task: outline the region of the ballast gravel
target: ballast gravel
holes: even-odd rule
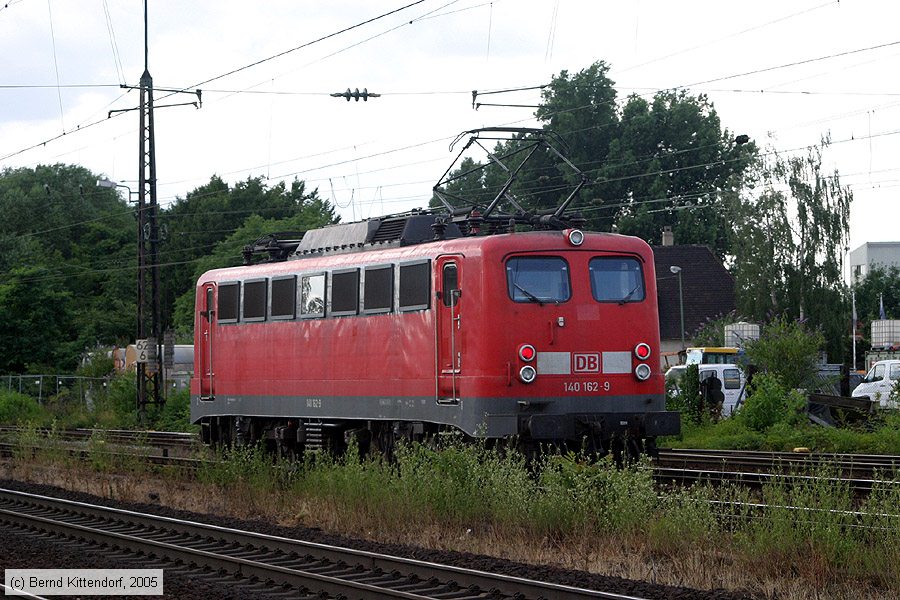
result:
[[[751,594],[726,590],[701,590],[663,585],[547,566],[526,564],[488,556],[383,543],[331,534],[316,528],[283,527],[262,521],[247,521],[207,514],[197,514],[156,505],[120,502],[50,486],[0,479],[0,487],[8,489],[164,516],[320,543],[505,574],[518,577],[656,600],[745,600],[754,598]],[[0,548],[0,568],[143,568],[142,558],[116,559],[108,557],[99,549],[89,549],[49,537],[12,531],[4,528]],[[259,592],[212,577],[201,577],[179,573],[177,569],[165,568],[165,598],[190,598],[197,600],[208,598],[243,600],[259,597]]]

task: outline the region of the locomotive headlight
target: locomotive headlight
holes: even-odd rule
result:
[[[645,361],[649,358],[651,354],[651,350],[650,346],[646,343],[640,343],[635,346],[634,351],[634,355],[638,360]]]
[[[519,372],[519,376],[520,380],[524,383],[532,383],[536,378],[537,374],[535,368],[529,365],[526,365],[521,368]]]
[[[584,234],[581,230],[575,229],[568,229],[564,232],[569,243],[574,246],[580,246],[584,241]]]
[[[641,363],[636,366],[634,373],[637,379],[641,381],[646,381],[651,375],[651,368],[646,363]]]
[[[518,352],[519,358],[523,361],[527,362],[531,362],[535,358],[536,354],[536,350],[532,345],[528,344],[522,344],[519,348]]]

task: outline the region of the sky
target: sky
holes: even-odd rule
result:
[[[149,3],[149,71],[154,81],[156,158],[159,202],[166,206],[217,175],[231,183],[263,176],[272,184],[299,178],[335,204],[345,222],[427,206],[434,185],[456,157],[449,144],[461,131],[494,126],[537,127],[532,108],[472,106],[472,92],[539,86],[564,70],[574,73],[600,60],[607,62],[621,102],[633,93],[651,97],[656,91],[679,87],[707,95],[729,132],[748,135],[762,148],[796,156],[828,134],[832,141],[823,160],[854,193],[850,224],[850,250],[868,241],[900,241],[900,76],[900,3],[890,0],[797,1],[531,0],[270,0],[252,3],[229,0],[155,0]],[[78,164],[136,190],[139,166],[138,112],[112,112],[137,107],[140,93],[120,86],[136,86],[145,67],[142,0],[5,0],[0,6],[0,169],[59,163]],[[533,105],[540,101],[539,89],[479,97],[480,102]],[[382,94],[363,103],[329,96],[350,87]],[[163,91],[202,89],[202,107],[164,105],[195,101],[196,95]]]

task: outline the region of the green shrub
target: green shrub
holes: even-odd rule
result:
[[[704,418],[703,401],[700,391],[699,368],[695,363],[687,366],[678,383],[677,393],[667,395],[667,409],[681,412],[683,423],[699,424]]]
[[[795,390],[790,390],[785,387],[777,375],[765,373],[755,375],[750,389],[750,393],[743,407],[738,411],[737,418],[744,422],[749,429],[759,432],[764,432],[777,423],[782,423],[790,425],[797,425],[805,420],[803,412],[807,403],[800,393]]]
[[[36,399],[30,396],[16,392],[8,391],[0,392],[0,424],[13,425],[26,422],[43,422],[47,420],[47,416],[46,412]]]
[[[152,429],[170,431],[194,431],[198,428],[190,423],[190,393],[189,389],[183,389],[169,394],[163,407],[149,407],[147,412],[148,424]]]
[[[821,333],[808,331],[802,322],[790,320],[783,316],[774,320],[764,327],[760,339],[746,342],[746,352],[749,363],[761,371],[776,376],[787,389],[806,388],[814,381],[819,349],[824,345],[824,338]]]

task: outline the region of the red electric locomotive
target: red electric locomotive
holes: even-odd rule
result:
[[[350,436],[388,452],[396,439],[417,439],[450,429],[489,440],[517,436],[522,443],[589,443],[592,448],[638,448],[642,441],[680,431],[679,413],[665,411],[664,377],[659,367],[659,331],[652,249],[639,238],[576,229],[515,231],[516,218],[500,234],[473,235],[491,221],[489,213],[477,215],[478,225],[429,210],[322,228],[288,244],[257,244],[282,260],[206,272],[196,284],[195,374],[192,380],[191,416],[206,443],[252,443],[263,440],[295,453],[311,447],[341,448]],[[562,209],[551,219],[532,218],[536,223],[561,222]]]

